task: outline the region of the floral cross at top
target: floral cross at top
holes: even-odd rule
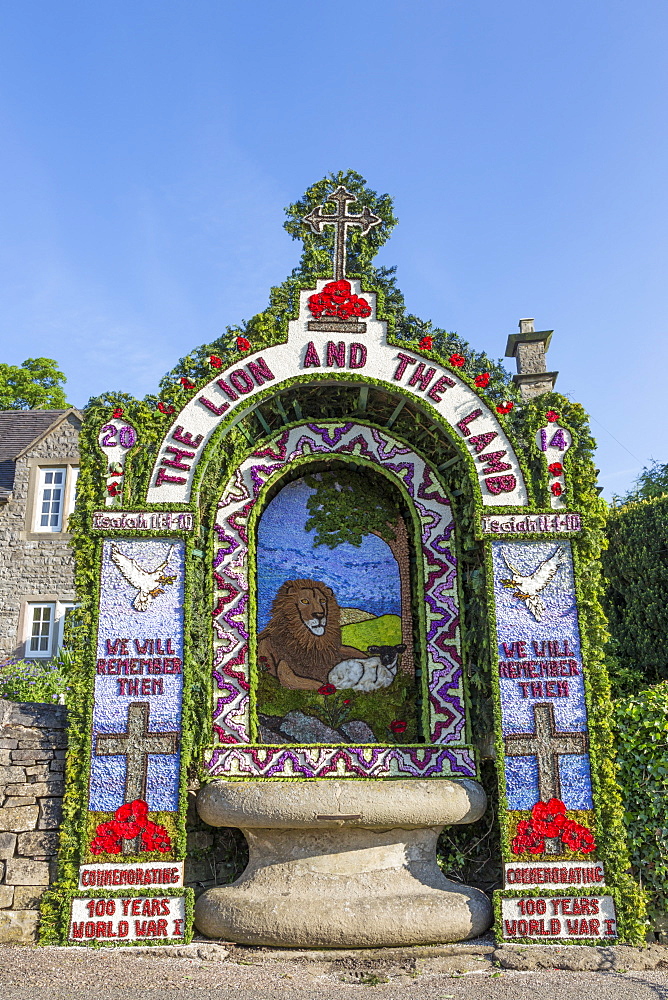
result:
[[[361,214],[352,214],[347,211],[348,204],[356,201],[356,196],[347,191],[342,185],[328,197],[326,202],[314,208],[303,220],[316,234],[320,234],[326,225],[334,226],[334,281],[340,281],[345,278],[346,266],[346,245],[347,229],[352,226],[361,228],[363,234],[381,223],[382,219],[373,213],[368,207],[364,206]],[[326,213],[322,210],[327,202],[333,202],[337,205],[334,213]]]

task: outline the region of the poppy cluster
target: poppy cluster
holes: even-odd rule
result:
[[[120,407],[115,407],[112,413],[112,417],[115,418],[121,418],[123,415],[124,410]]]
[[[449,360],[452,365],[456,367],[463,367],[466,362],[466,358],[460,354],[454,353],[450,356]]]
[[[503,403],[498,405],[497,404],[496,409],[498,413],[504,415],[510,412],[514,407],[514,402],[507,400]]]
[[[418,347],[424,350],[431,350],[433,346],[433,339],[430,335],[425,335],[420,339]]]
[[[326,696],[332,695],[337,691],[336,687],[332,684],[328,683],[324,685],[317,689],[317,693]]]
[[[407,723],[402,720],[394,720],[389,724],[389,728],[393,735],[397,736],[402,734],[406,732],[407,727]]]
[[[519,821],[517,828],[517,835],[512,839],[511,848],[514,854],[542,854],[545,850],[545,838],[560,838],[565,846],[572,851],[578,851],[586,854],[592,852],[596,847],[594,836],[588,828],[566,817],[566,807],[563,801],[553,798],[545,802],[539,801],[533,806],[531,819]]]
[[[248,351],[251,347],[251,343],[246,337],[242,336],[238,336],[236,339],[236,345],[238,350],[244,352]]]
[[[474,381],[475,385],[479,388],[485,388],[489,385],[490,379],[490,373],[481,373],[475,377]]]
[[[184,376],[180,378],[180,383],[185,389],[190,390],[195,389],[195,384],[190,381],[187,377]]]
[[[163,401],[159,401],[157,405],[158,411],[169,416],[175,412],[175,408],[173,405],[164,403]]]
[[[171,840],[165,827],[148,820],[148,805],[145,801],[138,799],[120,806],[116,811],[113,820],[99,824],[96,829],[96,835],[91,842],[90,849],[93,854],[120,854],[123,848],[122,841],[140,836],[142,850],[165,853],[171,851]]]
[[[308,305],[312,314],[318,319],[322,316],[332,317],[343,320],[354,317],[365,318],[371,315],[371,308],[367,300],[352,293],[350,281],[342,280],[330,282],[324,286],[321,292],[311,295],[308,300]]]

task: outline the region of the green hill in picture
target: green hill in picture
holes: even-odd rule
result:
[[[387,614],[379,617],[342,626],[342,641],[344,645],[350,645],[365,652],[369,645],[395,645],[402,642],[401,619],[398,615]]]

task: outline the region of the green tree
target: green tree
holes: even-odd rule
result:
[[[636,478],[632,488],[624,496],[615,496],[614,500],[616,505],[660,497],[668,494],[668,463],[663,465],[654,459],[649,466],[645,466],[642,471]]]
[[[66,396],[61,386],[66,382],[66,377],[60,370],[56,361],[48,358],[29,358],[19,366],[0,363],[0,410],[55,409],[64,409],[67,405]]]
[[[402,657],[403,668],[408,672],[413,672],[412,635],[413,630],[410,577],[410,554],[406,525],[398,505],[395,492],[381,476],[371,474],[365,469],[360,471],[344,470],[321,473],[305,477],[307,485],[316,491],[307,500],[307,508],[311,516],[306,523],[306,530],[316,529],[315,544],[333,548],[344,543],[360,546],[365,536],[372,534],[384,540],[389,546],[397,562],[400,579],[402,637],[407,648]]]

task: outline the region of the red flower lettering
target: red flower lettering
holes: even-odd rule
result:
[[[460,367],[464,366],[466,362],[466,358],[460,354],[454,353],[450,356],[449,360],[452,365],[456,367]]]
[[[486,388],[490,381],[490,377],[489,373],[483,373],[476,376],[474,380],[475,385],[480,388]]]

